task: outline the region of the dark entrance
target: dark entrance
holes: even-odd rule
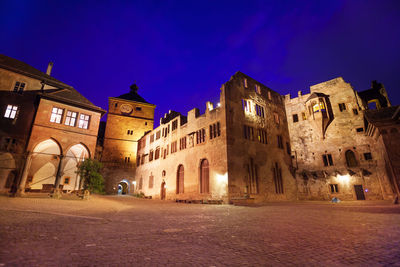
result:
[[[356,194],[357,200],[365,200],[364,190],[363,189],[362,185],[354,185],[355,192]]]
[[[161,190],[160,194],[161,200],[164,200],[166,196],[166,185],[164,180],[161,185]]]

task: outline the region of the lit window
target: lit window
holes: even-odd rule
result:
[[[242,106],[244,111],[247,112],[251,112],[251,102],[248,100],[246,100],[242,99]]]
[[[247,80],[245,77],[243,81],[244,81],[244,87],[247,88],[248,87]]]
[[[4,116],[6,118],[14,119],[16,117],[17,109],[18,111],[18,106],[8,105],[5,113]]]
[[[320,108],[318,103],[314,102],[313,102],[312,106],[314,114],[315,112],[319,112],[319,108]]]
[[[65,125],[71,126],[75,126],[76,122],[77,114],[76,112],[68,111],[67,112],[67,113],[65,121]]]
[[[79,128],[88,129],[90,116],[85,114],[80,114],[79,118],[79,122],[78,126]]]
[[[15,83],[14,92],[23,92],[24,88],[25,88],[26,84],[22,82],[17,82]]]
[[[51,116],[50,121],[51,122],[57,123],[61,123],[63,112],[64,110],[60,108],[53,107]]]
[[[255,91],[257,94],[261,94],[261,90],[260,86],[256,84],[255,87]]]

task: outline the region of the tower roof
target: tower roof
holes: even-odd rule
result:
[[[136,84],[134,84],[130,86],[130,92],[128,93],[123,94],[117,97],[118,98],[128,100],[145,103],[149,103],[146,100],[137,93],[138,87]]]

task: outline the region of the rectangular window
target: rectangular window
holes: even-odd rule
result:
[[[274,181],[276,194],[282,194],[284,193],[283,188],[283,186],[282,171],[278,164],[276,161],[274,168],[273,167]]]
[[[199,130],[196,133],[196,143],[199,144],[204,142],[205,140],[205,130],[204,128]]]
[[[299,121],[298,116],[297,114],[293,114],[293,123],[295,123]]]
[[[177,152],[177,141],[175,141],[171,143],[171,154]]]
[[[125,157],[124,161],[126,162],[124,163],[129,163],[130,161],[130,157]]]
[[[367,160],[372,160],[372,154],[369,152],[367,153],[362,154],[364,155],[364,159]]]
[[[247,88],[248,87],[247,80],[246,78],[243,79],[244,85],[244,87]]]
[[[283,145],[282,136],[281,135],[277,135],[278,147],[279,148],[283,149]]]
[[[249,140],[254,141],[254,128],[250,126],[244,125],[244,138]]]
[[[270,101],[272,98],[271,92],[269,91],[268,90],[267,96]]]
[[[220,136],[220,124],[218,121],[217,123],[211,124],[209,127],[209,133],[210,139],[216,138],[216,137]]]
[[[152,161],[153,160],[154,152],[153,150],[150,150],[149,155],[149,161]]]
[[[333,166],[333,162],[332,155],[330,154],[325,154],[323,155],[322,155],[324,166]]]
[[[360,128],[356,128],[356,131],[359,132],[363,132],[364,130],[362,127]]]
[[[286,146],[287,154],[290,155],[291,155],[291,150],[290,143],[288,142],[286,142]]]
[[[19,82],[17,81],[14,88],[14,92],[18,92],[20,93],[24,91],[26,84],[22,82]]]
[[[305,120],[307,119],[305,112],[302,112],[302,119]]]
[[[358,115],[358,111],[355,107],[353,110],[354,115]]]
[[[65,125],[72,126],[74,127],[76,123],[77,113],[78,112],[67,111],[65,122]]]
[[[153,134],[151,135],[150,136],[150,143],[154,142],[154,134]]]
[[[88,129],[89,124],[90,116],[85,114],[80,114],[79,118],[78,127],[84,129]]]
[[[262,129],[258,129],[257,132],[258,141],[261,143],[266,144],[267,144],[267,136],[266,131]]]
[[[160,129],[159,131],[156,132],[156,140],[160,139],[161,133]]]
[[[345,109],[346,111],[346,107],[345,103],[340,103],[338,104],[340,112],[344,111]]]
[[[247,112],[251,112],[251,102],[248,100],[246,100],[242,99],[242,106],[244,111]]]
[[[180,150],[186,149],[187,141],[186,136],[182,138],[180,138]]]
[[[155,151],[155,155],[154,159],[157,160],[160,156],[160,147],[157,147]]]
[[[63,112],[64,110],[60,108],[53,107],[51,116],[50,121],[51,122],[57,123],[61,123]]]
[[[16,116],[16,114],[18,110],[18,106],[11,105],[7,105],[7,108],[4,115],[5,118],[14,119]]]
[[[70,177],[65,177],[64,180],[64,185],[68,185],[70,181]]]
[[[259,116],[264,118],[265,117],[264,112],[264,107],[260,106],[261,105],[256,104],[256,114]]]
[[[172,131],[176,130],[178,125],[178,120],[174,120],[172,123]]]
[[[338,193],[338,184],[332,184],[328,185],[330,186],[330,192],[333,193]]]
[[[261,90],[260,86],[256,84],[255,87],[255,91],[257,94],[261,94]]]

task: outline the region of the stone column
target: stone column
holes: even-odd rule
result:
[[[62,155],[57,156],[60,158],[59,162],[56,176],[54,188],[54,193],[53,191],[52,197],[56,198],[60,198],[61,196],[61,191],[59,188],[60,183],[61,181],[61,177],[63,174],[62,170],[63,166],[63,162],[64,156]]]
[[[18,185],[17,196],[23,196],[25,193],[25,189],[28,173],[31,165],[32,159],[32,153],[28,151],[25,157],[26,157],[22,170],[22,171],[20,174],[19,184]]]

